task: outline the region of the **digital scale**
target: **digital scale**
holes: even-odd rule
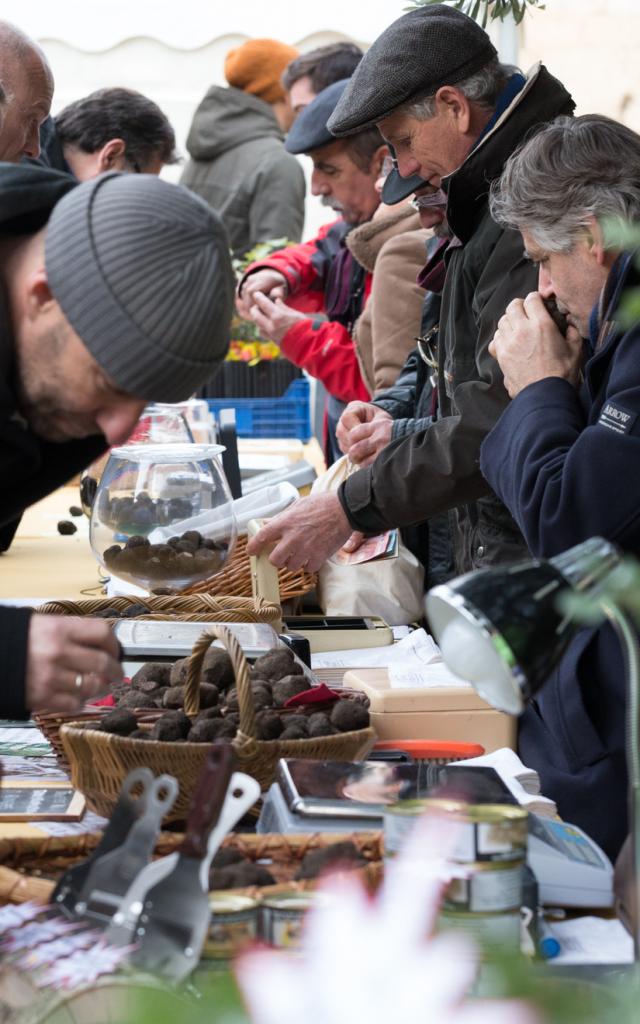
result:
[[[444,766],[429,762],[389,764],[373,761],[348,763],[332,762],[313,762],[283,758],[279,763],[275,780],[267,793],[257,825],[257,832],[299,833],[368,831],[383,829],[384,807],[399,801],[432,795],[435,788],[447,784],[465,792],[470,803],[500,803],[513,805],[517,802],[493,768],[451,764]],[[598,845],[576,826],[529,813],[529,839],[527,860],[538,882],[540,904],[563,907],[609,908],[613,905],[613,865]]]

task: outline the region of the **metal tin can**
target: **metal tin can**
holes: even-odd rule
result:
[[[209,903],[212,913],[210,924],[202,955],[205,959],[226,961],[231,959],[248,944],[257,939],[258,931],[258,901],[248,896],[229,894],[222,892],[214,892],[209,895]]]
[[[528,833],[528,812],[519,806],[495,804],[466,804],[460,801],[441,799],[405,800],[386,808],[384,814],[385,856],[391,857],[397,853],[414,824],[416,818],[427,811],[446,817],[453,826],[452,846],[447,855],[447,859],[459,863],[476,864],[486,862],[517,861],[526,857]]]
[[[438,931],[445,931],[449,930],[461,931],[473,938],[482,949],[501,947],[507,947],[513,950],[519,950],[521,939],[521,915],[519,910],[500,913],[473,914],[463,911],[442,910],[438,918]]]
[[[290,891],[264,900],[260,909],[260,937],[266,942],[278,948],[295,948],[299,943],[304,915],[318,899],[317,893]]]
[[[519,911],[522,904],[524,859],[514,862],[486,862],[467,865],[468,876],[453,878],[447,887],[443,901],[443,908],[447,910],[465,911],[471,914],[482,913],[495,913],[509,911]]]

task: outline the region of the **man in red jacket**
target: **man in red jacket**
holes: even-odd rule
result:
[[[343,242],[351,227],[371,219],[381,200],[374,186],[388,150],[376,128],[370,128],[347,139],[336,140],[325,126],[349,80],[343,80],[324,89],[296,120],[285,146],[292,153],[307,153],[313,159],[312,193],[341,214],[340,219],[323,227],[314,240],[282,250],[251,266],[240,283],[237,304],[240,315],[255,322],[263,334],[278,343],[283,355],[321,381],[329,394],[328,411],[329,431],[328,462],[341,455],[335,441],[335,426],[346,403],[370,398],[361,374],[350,330],[361,313],[371,288],[371,276],[357,263]]]

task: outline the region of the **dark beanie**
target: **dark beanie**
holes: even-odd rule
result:
[[[497,56],[497,52],[486,32],[472,18],[442,3],[410,11],[391,24],[375,41],[357,67],[327,126],[335,136],[345,136],[361,131],[390,115],[397,107],[415,97],[433,94],[442,86],[455,84],[475,73]]]
[[[220,220],[203,201],[186,189],[146,174],[108,173],[77,186],[57,203],[49,220],[45,242],[45,264],[50,288],[68,321],[94,358],[119,388],[140,399],[174,402],[184,399],[214,374],[227,351],[234,290],[227,237]]]

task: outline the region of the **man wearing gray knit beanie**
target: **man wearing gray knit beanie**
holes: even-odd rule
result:
[[[227,351],[234,285],[226,235],[219,219],[206,204],[185,189],[146,175],[110,173],[79,185],[69,176],[40,166],[0,164],[0,469],[5,484],[0,491],[0,549],[6,551],[22,511],[73,476],[109,446],[126,441],[147,401],[181,401],[212,376]],[[29,609],[1,608],[0,613],[0,658],[6,670],[0,694],[0,717],[22,718],[29,709],[73,709],[122,677],[116,643],[110,630],[100,621],[32,615]]]

